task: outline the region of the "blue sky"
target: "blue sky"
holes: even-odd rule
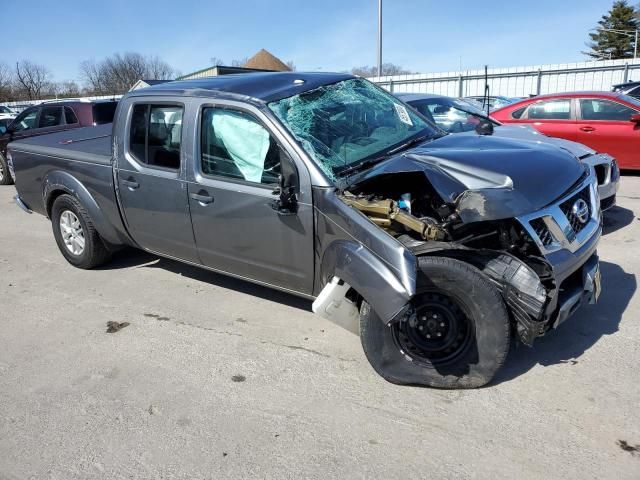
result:
[[[293,60],[299,70],[340,71],[376,62],[377,0],[319,0],[313,1],[203,0],[82,0],[3,1],[2,16],[3,46],[0,50],[0,62],[14,64],[17,59],[29,59],[47,66],[58,81],[79,78],[79,62],[89,59],[98,60],[115,52],[135,51],[159,56],[184,74],[208,66],[212,56],[227,60],[249,56],[264,47],[285,61]],[[582,61],[588,32],[611,6],[613,0],[522,0],[500,1],[384,0],[384,61],[393,62],[413,71],[430,72],[477,68],[487,64],[493,67]]]

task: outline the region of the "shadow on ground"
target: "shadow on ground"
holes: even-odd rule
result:
[[[154,268],[163,269],[188,278],[250,295],[279,303],[306,311],[311,311],[311,301],[284,292],[254,284],[250,282],[234,278],[180,262],[156,256],[137,249],[126,249],[117,253],[111,262],[98,269],[105,270],[115,270],[125,268]]]
[[[635,218],[634,212],[628,209],[619,206],[615,206],[605,212],[603,216],[603,235],[610,234],[627,226],[633,222]]]
[[[509,355],[505,366],[498,374],[492,383],[494,385],[511,380],[524,374],[537,365],[548,366],[563,363],[578,363],[580,356],[595,344],[602,337],[617,332],[620,321],[637,287],[635,276],[626,272],[618,265],[601,261],[602,283],[603,289],[598,304],[583,307],[555,330],[550,331],[547,335],[536,340],[532,349],[516,342]]]

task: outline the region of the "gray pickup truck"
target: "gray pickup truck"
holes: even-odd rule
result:
[[[349,74],[260,73],[167,83],[127,94],[119,104],[113,125],[26,139],[9,144],[9,165],[16,179],[18,206],[50,217],[59,251],[71,264],[81,268],[97,267],[121,246],[129,246],[313,299],[313,311],[346,327],[356,324],[367,359],[379,374],[393,383],[467,389],[488,383],[506,360],[512,335],[527,345],[566,319],[585,303],[597,301],[601,279],[596,249],[601,233],[601,218],[594,171],[565,150],[553,146],[481,135],[467,136],[447,135],[388,92]]]

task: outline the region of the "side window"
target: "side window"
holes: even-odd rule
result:
[[[516,110],[511,113],[511,117],[514,119],[520,119],[522,116],[524,112],[528,107],[528,105],[527,105]]]
[[[62,124],[62,107],[42,107],[39,123],[39,128],[44,128],[58,126]]]
[[[567,99],[568,100],[561,100],[541,101],[530,105],[527,114],[529,119],[540,119],[563,120],[567,120],[571,119],[571,101]]]
[[[218,108],[205,108],[202,115],[201,134],[201,160],[202,172],[207,175],[221,176],[268,185],[277,184],[279,175],[281,171],[280,158],[280,149],[277,143],[269,133],[252,115],[238,111]]]
[[[619,103],[601,99],[580,99],[581,114],[583,120],[608,121],[629,121],[630,117],[638,112],[626,106]]]
[[[65,121],[66,124],[74,124],[78,123],[78,121],[77,117],[74,112],[70,107],[64,107]]]
[[[111,102],[97,103],[93,105],[92,109],[93,113],[93,121],[94,125],[100,125],[108,123],[112,123],[114,118],[117,105],[117,102],[113,101]]]
[[[182,127],[183,107],[171,105],[136,104],[133,108],[130,130],[129,151],[140,162],[153,166],[177,170],[180,166],[181,135]]]
[[[14,123],[14,131],[21,131],[36,128],[36,121],[38,109],[32,109],[34,110],[27,111],[23,113],[17,117]]]

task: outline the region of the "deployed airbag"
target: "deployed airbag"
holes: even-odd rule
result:
[[[227,111],[215,111],[212,116],[212,124],[217,143],[225,148],[231,158],[246,180],[260,183],[263,175],[266,156],[269,148],[269,134],[267,130],[254,121],[239,113]]]

